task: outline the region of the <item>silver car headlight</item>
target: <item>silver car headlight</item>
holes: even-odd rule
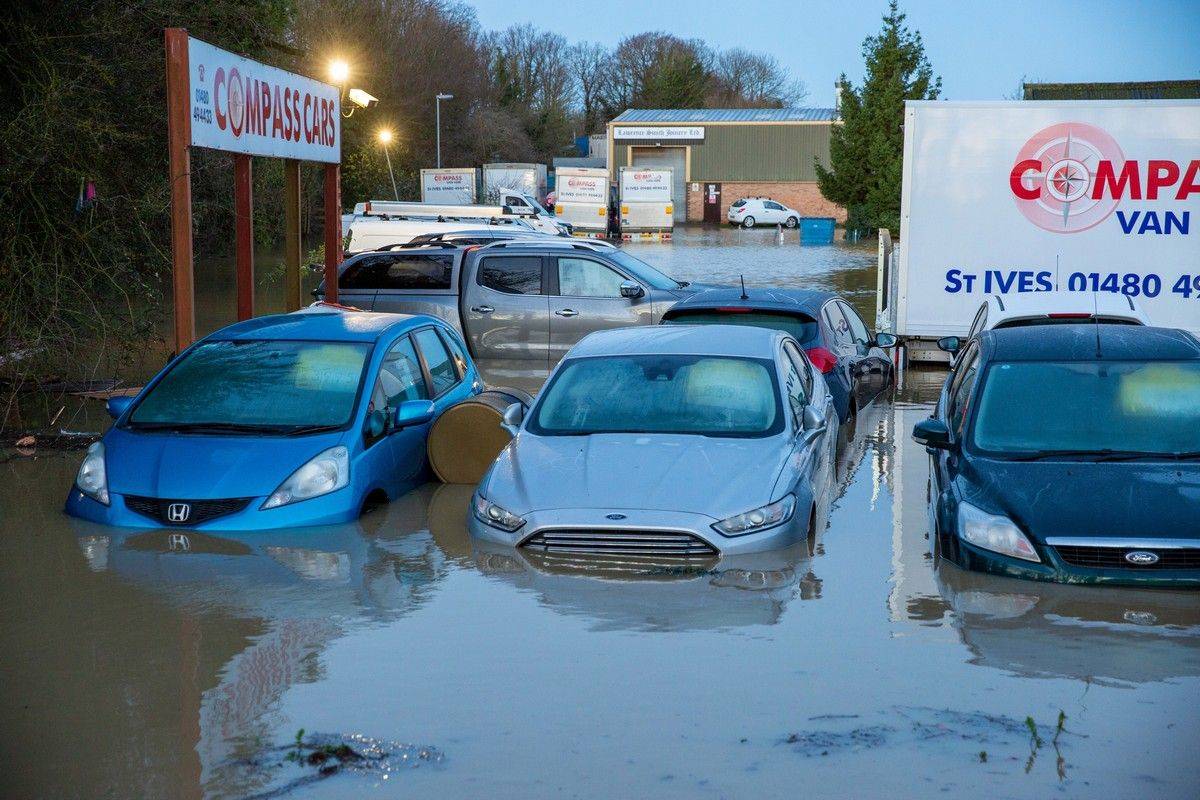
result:
[[[280,507],[324,495],[345,487],[349,482],[349,454],[346,447],[339,445],[321,452],[299,468],[276,489],[261,506],[262,510]]]
[[[492,527],[508,532],[515,531],[525,524],[525,520],[500,506],[488,500],[477,492],[473,497],[472,506],[474,516],[481,522]]]
[[[1010,519],[1004,516],[990,514],[966,502],[960,502],[958,509],[958,532],[961,539],[978,547],[1008,556],[1034,562],[1041,562],[1035,549],[1028,539]]]
[[[105,505],[109,505],[109,494],[107,482],[104,444],[98,440],[90,446],[77,474],[76,485],[82,493]]]
[[[790,519],[794,511],[796,502],[793,495],[789,494],[779,500],[769,504],[725,519],[713,524],[711,527],[724,536],[739,536],[781,524]]]

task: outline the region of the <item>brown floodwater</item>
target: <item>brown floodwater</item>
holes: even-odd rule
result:
[[[932,562],[927,534],[927,456],[908,436],[913,424],[929,412],[943,373],[910,370],[896,399],[863,412],[858,438],[840,451],[836,491],[825,500],[816,541],[791,550],[683,568],[538,559],[515,550],[474,546],[464,524],[471,487],[427,485],[351,525],[239,535],[117,530],[76,522],[60,512],[81,454],[0,455],[0,752],[0,797],[113,798],[365,797],[522,798],[557,796],[679,798],[933,796],[1192,798],[1200,791],[1200,593],[1045,585],[973,574]],[[874,251],[869,247],[802,248],[767,231],[687,230],[673,245],[636,245],[638,254],[680,278],[726,281],[744,271],[748,284],[820,285],[841,290],[870,312]],[[364,756],[323,777],[312,741],[345,743]],[[302,728],[306,745],[295,757],[294,741]]]

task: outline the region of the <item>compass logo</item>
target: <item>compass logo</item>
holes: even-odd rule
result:
[[[1114,139],[1100,128],[1083,123],[1067,122],[1050,126],[1038,132],[1026,142],[1018,154],[1010,174],[1010,186],[1019,210],[1032,223],[1048,231],[1059,233],[1074,233],[1092,228],[1110,216],[1117,207],[1120,199],[1118,194],[1093,191],[1102,161],[1110,165],[1124,163],[1124,155]]]

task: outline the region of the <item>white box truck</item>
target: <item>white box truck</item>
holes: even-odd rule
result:
[[[940,336],[965,333],[984,296],[1053,290],[1122,293],[1134,298],[1155,325],[1200,332],[1200,100],[1146,100],[1138,101],[1028,101],[972,102],[911,101],[906,104],[900,239],[892,259],[881,252],[877,325],[908,339],[910,359],[938,353],[928,343]]]
[[[473,168],[433,168],[421,170],[421,202],[444,205],[469,205],[477,203],[477,170]]]
[[[672,196],[672,172],[671,168],[625,166],[620,168],[618,178],[622,237],[638,234],[654,234],[669,237],[674,225],[674,206]]]
[[[545,164],[518,163],[491,163],[482,166],[483,203],[496,203],[500,190],[510,190],[533,197],[540,203],[547,195],[547,168]]]
[[[609,190],[609,174],[606,168],[562,167],[556,170],[555,201],[554,212],[557,218],[571,224],[575,235],[602,235],[607,231]]]

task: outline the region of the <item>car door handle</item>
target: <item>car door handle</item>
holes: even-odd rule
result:
[[[564,317],[572,317],[577,316],[579,312],[572,309],[568,308],[566,309],[561,309],[556,311],[555,314]]]
[[[494,307],[487,305],[472,306],[471,309],[472,311],[478,313],[483,313],[485,314],[494,312]]]

